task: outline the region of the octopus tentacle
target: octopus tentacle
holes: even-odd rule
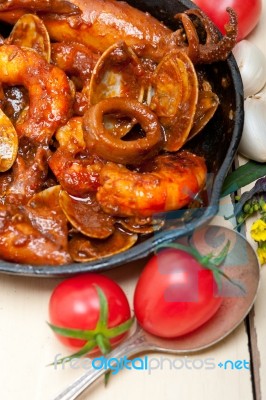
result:
[[[194,63],[210,63],[227,59],[236,42],[237,32],[237,16],[231,8],[226,8],[230,16],[230,20],[226,27],[226,34],[221,39],[218,31],[206,15],[201,10],[189,10],[182,16],[183,28],[173,32],[168,28],[151,16],[140,11],[123,2],[111,0],[99,0],[95,1],[85,0],[60,1],[56,0],[41,0],[37,1],[27,0],[3,0],[0,5],[0,19],[10,23],[15,22],[22,14],[31,10],[35,12],[42,12],[43,21],[53,41],[78,41],[95,51],[103,52],[115,43],[122,40],[136,51],[138,56],[147,57],[159,63],[163,56],[175,48],[181,49],[192,55]],[[201,25],[200,29],[205,31],[205,42],[197,45],[197,36],[196,32],[198,29],[197,25]],[[187,17],[191,18],[191,23]]]
[[[214,62],[218,60],[226,60],[233,48],[236,42],[238,29],[237,28],[237,15],[234,10],[228,7],[226,10],[230,17],[229,23],[225,25],[225,29],[226,33],[221,39],[218,43],[213,42],[206,45],[202,44],[199,45],[199,56],[197,60],[194,60],[198,63],[210,63]]]
[[[183,13],[176,14],[175,18],[181,21],[182,27],[175,31],[161,38],[161,39],[157,47],[147,47],[140,49],[139,48],[135,49],[139,57],[140,56],[147,56],[158,62],[162,59],[164,55],[175,49],[180,49],[186,53],[194,64],[207,64],[227,59],[236,42],[237,34],[237,16],[234,10],[229,7],[227,9],[230,18],[229,22],[225,27],[226,34],[222,37],[220,36],[218,30],[207,16],[201,10],[189,10]],[[204,44],[200,38],[198,30],[203,28],[205,37]],[[196,27],[198,24],[193,16],[197,17],[201,24],[201,28]]]
[[[216,43],[220,40],[220,36],[218,30],[207,15],[203,13],[204,12],[198,9],[190,9],[184,12],[184,14],[190,16],[194,16],[198,18],[204,29],[206,35],[205,44]]]
[[[191,60],[196,60],[199,56],[199,38],[195,27],[192,21],[189,17],[189,16],[184,13],[178,13],[180,14],[176,14],[175,18],[180,20],[182,22],[186,37],[188,43],[186,46],[186,52],[188,56]],[[182,46],[181,42],[176,44],[178,44]],[[177,38],[181,36],[179,35],[178,34]]]

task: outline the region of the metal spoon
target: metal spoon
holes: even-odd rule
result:
[[[214,251],[218,253],[227,241],[230,240],[230,247],[229,252],[221,269],[238,285],[234,285],[228,281],[224,283],[223,292],[224,300],[217,313],[206,323],[201,327],[189,334],[175,339],[163,339],[149,334],[137,325],[135,332],[130,337],[108,354],[108,360],[114,357],[113,364],[115,360],[145,352],[152,351],[179,354],[187,354],[199,351],[207,348],[215,344],[223,339],[227,336],[242,322],[249,312],[255,300],[259,285],[260,275],[260,266],[255,251],[243,236],[236,232],[227,228],[213,225],[209,225],[194,232],[192,237],[193,245],[203,254],[207,254]],[[112,360],[107,365],[100,369],[91,368],[61,393],[53,400],[74,400],[97,379],[109,370]]]

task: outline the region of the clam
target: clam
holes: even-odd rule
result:
[[[71,197],[65,190],[61,190],[59,195],[59,199],[60,205],[62,209],[68,220],[75,229],[85,235],[91,238],[104,239],[111,235],[114,231],[114,225],[115,221],[113,217],[110,216],[103,212],[100,206],[96,200],[93,195],[90,196],[85,199],[79,199]]]
[[[117,221],[123,228],[130,232],[140,234],[150,234],[154,232],[159,231],[164,225],[164,221],[159,219],[155,219],[151,217],[144,218],[132,217],[130,218],[122,218]]]
[[[99,59],[93,71],[89,86],[89,92],[88,97],[90,105],[94,105],[107,98],[114,97],[122,97],[134,99],[142,101],[144,93],[144,88],[142,82],[143,69],[140,61],[134,51],[123,42],[118,42],[108,48]],[[113,133],[111,134],[122,137],[134,126],[135,122],[134,120],[108,115],[110,116],[105,116],[105,127]]]
[[[23,47],[27,47],[33,49],[39,54],[48,62],[50,62],[51,54],[51,49],[50,38],[47,30],[43,22],[37,15],[31,14],[25,14],[21,16],[14,26],[7,40],[7,43]]]
[[[25,207],[25,211],[33,226],[43,235],[62,249],[67,250],[68,238],[68,231],[67,220],[60,207],[59,200],[60,186],[56,185],[40,192],[32,196]]]
[[[127,250],[133,246],[136,242],[139,237],[135,234],[126,232],[118,228],[116,228],[113,234],[107,238],[102,240],[96,239],[89,239],[84,236],[79,234],[73,236],[69,243],[69,252],[73,260],[77,262],[87,262],[99,259],[117,254]]]
[[[180,149],[186,141],[193,123],[195,113],[198,100],[198,81],[194,66],[188,56],[182,51],[172,51],[163,58],[156,69],[152,78],[153,83],[150,91],[152,94],[149,106],[155,112],[165,129],[166,139],[165,150],[170,151],[176,151]]]
[[[18,138],[17,133],[12,123],[2,110],[0,108],[0,172],[4,172],[10,169],[15,161],[17,155],[18,149]]]
[[[46,207],[52,210],[55,210],[60,208],[59,199],[59,194],[61,189],[60,185],[56,185],[39,192],[32,196],[28,202],[27,205],[33,208],[37,208]]]
[[[198,101],[194,118],[194,121],[187,140],[189,140],[199,133],[206,125],[212,118],[219,105],[219,99],[217,95],[213,92],[210,84],[206,81],[205,81],[202,88],[200,88],[198,97]]]

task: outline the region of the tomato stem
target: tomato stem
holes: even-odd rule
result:
[[[118,336],[126,332],[130,329],[134,322],[134,317],[130,318],[121,324],[114,327],[108,328],[108,303],[105,294],[99,286],[95,285],[96,290],[99,298],[100,309],[99,318],[96,327],[92,330],[84,330],[69,328],[65,328],[61,327],[48,323],[49,327],[56,333],[63,336],[86,341],[85,345],[77,352],[71,355],[58,360],[59,363],[62,363],[66,361],[69,361],[73,358],[82,356],[88,353],[93,349],[98,346],[102,354],[106,354],[110,352],[111,346],[110,339]]]
[[[204,255],[200,254],[194,247],[185,245],[178,243],[164,243],[158,246],[157,245],[157,249],[164,248],[173,248],[184,251],[188,253],[194,257],[203,267],[212,271],[214,278],[220,291],[222,287],[221,277],[223,277],[229,281],[229,282],[238,287],[241,291],[245,292],[244,288],[238,283],[233,280],[218,267],[222,264],[227,256],[230,246],[230,241],[228,240],[226,244],[222,249],[219,254],[215,256],[213,253],[208,253],[210,254]]]
[[[227,241],[226,245],[225,245],[220,253],[216,256],[214,256],[212,252],[206,255],[203,255],[196,250],[196,249],[191,246],[188,246],[177,243],[165,243],[158,246],[157,249],[160,248],[173,248],[184,251],[188,253],[194,257],[199,263],[207,268],[210,268],[210,264],[212,265],[219,266],[225,259],[228,253],[230,245],[230,241]]]
[[[100,309],[100,313],[96,328],[95,330],[97,331],[101,331],[101,329],[105,329],[107,327],[108,321],[108,303],[105,295],[100,287],[96,285],[94,285],[98,295],[99,299]]]
[[[70,362],[72,359],[81,357],[81,356],[85,355],[94,348],[95,348],[97,344],[95,340],[91,341],[89,341],[77,352],[73,353],[70,355],[62,358],[56,361],[57,364],[62,364],[65,362]],[[51,363],[47,365],[50,366],[55,364],[53,363]]]
[[[124,333],[130,329],[134,322],[135,318],[133,317],[115,327],[106,329],[105,336],[109,338],[112,338]]]
[[[99,333],[99,334],[96,335],[95,340],[102,354],[105,355],[109,353],[111,349],[111,345],[109,339],[104,336],[104,335]]]

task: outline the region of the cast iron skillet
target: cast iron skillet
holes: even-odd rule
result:
[[[205,157],[208,169],[208,181],[206,193],[206,206],[191,210],[184,210],[164,214],[166,221],[164,229],[139,243],[129,250],[113,256],[86,263],[74,263],[62,266],[37,266],[25,265],[0,261],[0,271],[11,274],[44,277],[66,276],[78,273],[92,271],[103,271],[114,268],[124,263],[142,258],[150,254],[159,244],[173,240],[189,234],[197,228],[205,224],[213,218],[218,211],[219,201],[222,185],[236,153],[241,136],[243,124],[243,91],[241,78],[234,58],[231,55],[228,61],[213,64],[204,68],[216,94],[220,97],[220,104],[214,118],[210,121],[201,134],[188,143],[187,147],[197,154]],[[174,15],[196,6],[188,0],[127,0],[131,5],[151,14],[174,30],[176,26]],[[222,81],[227,81],[229,85],[222,85]]]

